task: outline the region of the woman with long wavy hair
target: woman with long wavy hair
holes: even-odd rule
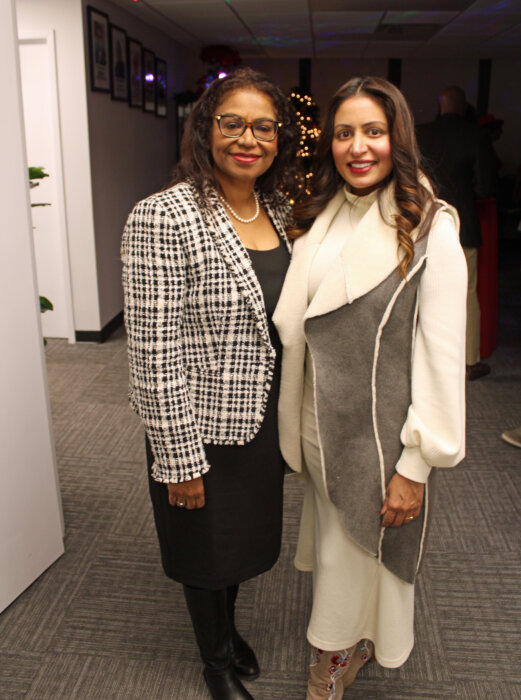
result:
[[[292,260],[274,318],[284,347],[279,414],[279,431],[283,456],[295,471],[304,473],[307,483],[296,560],[297,569],[313,572],[313,605],[307,636],[313,648],[307,700],[339,699],[358,671],[373,656],[384,667],[396,668],[405,662],[413,647],[414,584],[425,545],[430,490],[435,468],[455,466],[464,456],[464,405],[466,264],[458,237],[458,218],[454,209],[436,198],[421,169],[411,112],[401,92],[384,78],[354,78],[337,90],[328,109],[318,149],[318,164],[310,199],[296,208]]]

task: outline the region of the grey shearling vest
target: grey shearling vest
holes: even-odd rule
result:
[[[305,335],[314,362],[317,423],[329,497],[337,508],[345,530],[360,546],[381,560],[388,569],[406,582],[413,583],[420,564],[429,508],[427,487],[423,508],[419,518],[399,528],[382,528],[380,511],[385,495],[385,489],[394,472],[403,447],[399,437],[411,402],[411,360],[416,325],[418,285],[425,266],[428,235],[415,243],[414,258],[409,270],[407,283],[403,281],[397,268],[377,286],[352,302],[325,314],[307,319],[305,323]]]

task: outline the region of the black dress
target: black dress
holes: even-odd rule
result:
[[[281,539],[284,463],[279,449],[277,419],[277,408],[280,382],[281,344],[271,318],[278,300],[289,261],[289,254],[285,245],[281,243],[277,248],[265,251],[248,250],[256,274],[263,292],[268,319],[270,338],[277,355],[273,379],[262,426],[252,441],[244,445],[205,445],[206,456],[212,468],[203,476],[205,491],[205,506],[201,509],[191,510],[169,506],[167,485],[154,481],[150,475],[153,457],[147,440],[147,459],[149,470],[149,486],[160,547],[163,567],[167,576],[184,584],[214,590],[239,583],[270,569],[279,557]]]

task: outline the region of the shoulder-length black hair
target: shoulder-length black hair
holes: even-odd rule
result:
[[[202,195],[209,185],[220,192],[220,186],[214,174],[211,150],[211,136],[213,124],[217,109],[227,94],[242,89],[259,91],[270,98],[274,106],[278,121],[283,123],[278,132],[278,154],[270,168],[257,179],[256,188],[268,195],[279,189],[291,193],[295,186],[296,158],[299,136],[294,108],[279,88],[264,75],[249,68],[239,68],[227,77],[213,81],[197,101],[187,121],[181,144],[181,158],[174,171],[169,187],[189,178]]]
[[[331,148],[334,135],[334,121],[337,110],[346,99],[359,96],[366,96],[376,101],[384,110],[388,124],[391,146],[392,172],[381,184],[382,190],[392,179],[394,186],[394,197],[398,211],[394,223],[397,231],[398,247],[404,252],[400,265],[400,273],[404,277],[414,255],[414,245],[411,234],[425,216],[422,230],[427,230],[435,211],[433,194],[421,181],[421,169],[420,154],[417,144],[412,113],[405,98],[398,88],[383,78],[367,76],[353,78],[340,87],[334,95],[328,107],[316,153],[317,168],[313,178],[310,198],[296,205],[294,216],[295,224],[289,234],[294,239],[309,229],[314,220],[345,182],[336,169]]]

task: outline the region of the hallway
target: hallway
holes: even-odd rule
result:
[[[126,340],[121,329],[104,345],[76,344],[51,339],[46,347],[48,374],[66,528],[66,553],[0,616],[0,700],[116,700],[204,700],[206,695],[197,652],[180,587],[163,576],[145,480],[143,430],[127,404]],[[499,347],[490,359],[492,375],[468,385],[468,423],[467,458],[458,468],[438,474],[436,511],[417,592],[416,647],[404,668],[390,671],[371,664],[345,696],[357,700],[513,700],[520,697],[521,677],[521,566],[520,549],[521,451],[502,442],[500,433],[521,423],[521,305],[518,257],[503,256]],[[305,631],[311,596],[311,577],[297,572],[292,565],[298,525],[302,488],[295,478],[287,478],[283,551],[274,570],[244,585],[238,599],[238,626],[257,651],[263,674],[249,689],[259,700],[302,700],[305,693],[307,650]]]

